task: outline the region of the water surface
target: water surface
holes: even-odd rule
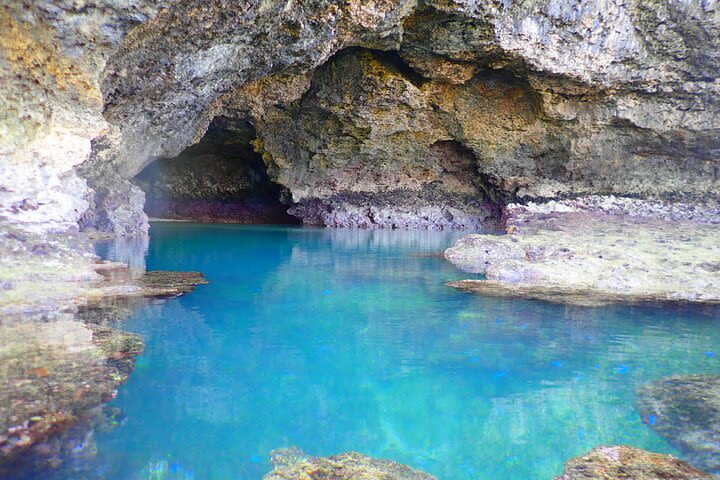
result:
[[[399,232],[155,223],[152,227],[147,268],[203,271],[211,283],[188,295],[144,308],[119,327],[143,334],[147,349],[113,404],[125,411],[125,424],[109,433],[98,434],[98,454],[93,466],[97,479],[260,479],[270,468],[267,454],[272,449],[294,445],[313,455],[328,455],[353,450],[410,464],[446,480],[549,479],[561,471],[563,462],[600,444],[626,444],[661,452],[674,451],[645,425],[634,407],[636,387],[666,375],[686,373],[720,373],[720,334],[716,309],[677,307],[618,307],[593,309],[519,300],[481,298],[445,287],[447,281],[469,277],[442,259],[427,254],[442,251],[461,234],[444,232]],[[107,257],[119,253],[103,248]]]

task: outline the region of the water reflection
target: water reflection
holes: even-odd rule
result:
[[[164,224],[153,226],[147,266],[152,269],[190,269],[205,272],[211,282],[190,295],[161,305],[146,305],[123,326],[144,334],[148,346],[134,373],[113,404],[127,412],[125,426],[100,438],[94,478],[259,478],[270,469],[268,451],[293,444],[316,456],[351,450],[404,462],[445,479],[552,478],[565,460],[602,443],[623,443],[670,453],[670,447],[643,424],[634,407],[636,387],[646,382],[675,373],[720,373],[720,359],[703,353],[720,349],[717,308],[623,307],[592,309],[526,301],[475,297],[446,287],[444,282],[468,277],[441,259],[423,254],[441,251],[455,240],[458,233],[323,230],[315,229]]]
[[[145,262],[149,246],[149,236],[144,235],[143,236],[117,237],[101,241],[95,244],[96,253],[105,259],[114,261],[126,264],[132,268],[136,268],[144,271],[146,266]]]

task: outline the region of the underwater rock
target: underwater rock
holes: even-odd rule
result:
[[[75,297],[52,298],[53,303],[39,306],[31,302],[35,299],[49,300],[48,296],[41,293],[26,299],[22,313],[4,313],[0,320],[0,464],[9,462],[29,452],[34,445],[46,443],[57,445],[63,443],[56,438],[76,424],[87,425],[88,410],[114,398],[118,386],[126,381],[133,368],[135,356],[143,351],[143,341],[138,335],[106,327],[107,322],[124,319],[149,298],[169,298],[190,292],[199,284],[207,283],[202,274],[195,272],[144,271],[113,262],[95,263],[100,280],[85,283],[69,290]],[[4,311],[9,312],[18,305],[13,304]],[[27,314],[32,309],[45,313]]]
[[[70,313],[51,319],[5,317],[0,325],[0,464],[5,464],[28,452],[34,445],[44,443],[63,433],[87,415],[89,410],[114,398],[118,386],[126,381],[133,368],[135,358],[145,347],[139,335],[77,321]]]
[[[311,458],[297,447],[291,445],[291,447],[272,450],[269,455],[274,469],[285,468],[289,468],[296,464],[307,461]]]
[[[586,454],[572,459],[566,463],[563,473],[555,480],[618,480],[622,479],[645,480],[710,480],[714,477],[697,470],[685,462],[669,455],[653,453],[627,446],[601,446],[595,448]]]
[[[35,444],[31,447],[23,451],[9,462],[0,464],[0,474],[6,479],[47,478],[50,470],[55,474],[56,469],[62,471],[58,478],[65,476],[69,478],[97,478],[97,471],[92,471],[91,463],[97,455],[96,433],[107,433],[125,422],[125,415],[120,409],[104,405],[89,409],[76,418],[76,423],[61,433],[53,435],[43,442]],[[49,474],[54,479],[55,475]]]
[[[294,450],[292,461],[279,461],[273,471],[264,476],[263,480],[302,480],[314,478],[329,480],[435,480],[435,477],[392,461],[372,458],[356,452],[351,452],[329,457],[310,457],[306,458],[296,455],[300,450]]]
[[[189,292],[198,284],[207,283],[201,274],[196,272],[148,272],[116,262],[102,262],[97,259],[86,236],[82,234],[45,234],[29,232],[0,224],[0,278],[7,286],[0,290],[0,463],[6,463],[24,455],[36,444],[57,444],[57,436],[84,419],[88,410],[112,399],[118,386],[126,380],[133,366],[134,358],[144,349],[140,336],[106,327],[108,322],[125,318],[148,298],[169,298]]]
[[[720,259],[718,208],[711,206],[704,208],[612,197],[588,197],[581,199],[526,206],[511,205],[505,210],[507,235],[467,235],[446,251],[445,257],[460,268],[473,273],[484,273],[488,280],[464,280],[448,284],[463,290],[486,295],[530,298],[572,304],[594,306],[615,302],[641,303],[646,302],[720,303],[720,272],[707,267]]]
[[[689,462],[715,475],[720,475],[720,376],[704,375],[688,375],[665,378],[638,388],[638,408],[646,424],[680,451]]]

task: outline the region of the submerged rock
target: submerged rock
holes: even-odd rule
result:
[[[687,375],[666,378],[641,387],[638,391],[638,408],[646,424],[679,450],[690,463],[716,475],[720,475],[720,376],[704,375]]]
[[[704,209],[610,197],[588,197],[580,200],[525,206],[512,205],[506,211],[507,235],[466,235],[444,253],[446,258],[465,271],[486,274],[487,280],[466,280],[450,283],[455,288],[487,295],[530,298],[573,304],[596,306],[614,302],[663,302],[720,303],[720,272],[712,267],[720,258],[720,226],[717,208]]]
[[[335,480],[437,480],[433,476],[389,460],[376,459],[356,452],[351,452],[329,457],[303,457],[298,449],[292,448],[292,457],[289,462],[285,459],[273,462],[275,466],[274,470],[264,476],[262,480],[305,480],[312,479]],[[279,451],[275,451],[277,457]]]
[[[623,479],[642,480],[710,480],[714,477],[697,470],[685,462],[677,459],[670,455],[653,453],[627,446],[601,446],[591,450],[588,454],[577,457],[567,462],[563,472],[556,480],[619,480]]]
[[[207,283],[201,274],[196,272],[149,272],[120,263],[99,261],[92,251],[92,246],[84,235],[42,235],[30,232],[21,233],[7,226],[0,225],[0,278],[7,286],[0,291],[0,464],[27,459],[29,455],[47,450],[49,455],[59,451],[57,437],[88,418],[88,410],[114,398],[117,387],[127,379],[134,365],[134,359],[143,349],[142,339],[137,335],[107,327],[108,322],[123,319],[148,298],[169,298],[189,292],[198,284]],[[78,428],[72,437],[84,436]]]
[[[51,320],[19,318],[14,320],[6,317],[0,324],[0,464],[15,460],[21,455],[29,452],[34,445],[45,443],[65,431],[87,415],[90,409],[115,397],[117,386],[126,381],[133,368],[135,356],[142,352],[144,346],[141,338],[137,335],[97,325],[89,325],[68,314]]]
[[[97,263],[105,279],[92,286],[74,290],[75,309],[61,313],[57,304],[43,313],[28,315],[5,315],[0,318],[0,465],[20,461],[37,464],[43,456],[43,450],[34,447],[39,444],[51,445],[47,453],[55,458],[63,443],[58,437],[77,425],[67,440],[72,441],[94,426],[88,420],[91,409],[114,398],[118,386],[126,381],[133,368],[135,357],[142,352],[144,345],[139,335],[107,327],[108,322],[124,319],[148,298],[169,298],[189,292],[198,284],[207,283],[201,274],[194,272],[143,271],[112,262]]]
[[[271,463],[274,469],[284,468],[288,468],[299,463],[309,460],[310,458],[306,453],[294,446],[292,446],[287,448],[277,449],[270,452]]]

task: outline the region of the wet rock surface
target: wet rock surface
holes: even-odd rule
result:
[[[0,223],[0,311],[0,315],[13,314],[73,306],[73,299],[87,295],[91,283],[102,279],[94,267],[97,259],[92,249],[92,245],[85,235],[74,232],[46,234],[35,233],[10,225]]]
[[[0,472],[10,462],[22,460],[23,456],[42,453],[50,448],[46,444],[87,416],[90,409],[114,398],[118,386],[126,381],[133,368],[135,356],[143,351],[143,340],[137,335],[98,325],[86,324],[67,314],[51,319],[14,319],[5,317],[0,324]]]
[[[684,480],[710,480],[714,478],[694,468],[687,463],[668,455],[653,453],[627,446],[600,446],[581,456],[574,458],[566,463],[563,473],[555,480],[617,480],[622,479],[645,480],[659,480],[663,479]]]
[[[487,280],[467,280],[450,283],[455,288],[486,295],[530,298],[565,303],[594,306],[615,302],[665,302],[720,303],[720,272],[713,267],[720,259],[720,252],[717,239],[720,234],[717,211],[715,207],[699,208],[610,197],[590,197],[585,199],[526,206],[510,206],[506,211],[507,235],[467,235],[445,252],[446,258],[462,269],[477,274],[485,274]]]
[[[0,315],[17,315],[44,312],[75,311],[79,309],[103,308],[106,304],[150,297],[172,297],[191,291],[195,285],[207,283],[199,272],[146,272],[143,268],[131,267],[124,263],[100,261],[94,253],[91,242],[82,234],[38,235],[0,225],[0,256],[3,260],[0,270]]]
[[[42,300],[43,313],[3,314],[0,318],[0,472],[29,471],[35,468],[55,467],[78,452],[76,448],[65,445],[88,441],[97,422],[92,409],[114,398],[118,386],[126,381],[133,368],[135,357],[143,351],[143,340],[137,335],[112,328],[107,325],[124,319],[150,298],[168,298],[190,292],[199,284],[207,283],[201,274],[193,272],[144,271],[113,262],[95,263],[100,280],[71,289],[72,297],[52,298],[53,304],[40,292],[27,299],[27,307],[38,311],[37,299]]]
[[[112,399],[118,386],[126,381],[133,368],[135,357],[143,350],[143,341],[138,335],[111,328],[109,324],[125,318],[149,298],[169,298],[189,292],[198,284],[207,283],[198,272],[145,272],[143,266],[98,260],[85,234],[38,234],[4,225],[0,227],[0,281],[4,287],[0,291],[0,474],[14,470],[17,465],[57,466],[68,442],[83,443],[93,424],[91,410]]]
[[[435,480],[435,477],[401,464],[387,460],[377,459],[355,452],[351,452],[329,457],[308,457],[296,448],[271,451],[271,456],[273,460],[274,470],[263,477],[264,480],[301,480],[319,478],[330,480]]]
[[[690,463],[716,475],[720,475],[720,377],[707,375],[687,375],[662,379],[642,387],[638,391],[638,408],[645,422],[651,428],[679,450]]]

